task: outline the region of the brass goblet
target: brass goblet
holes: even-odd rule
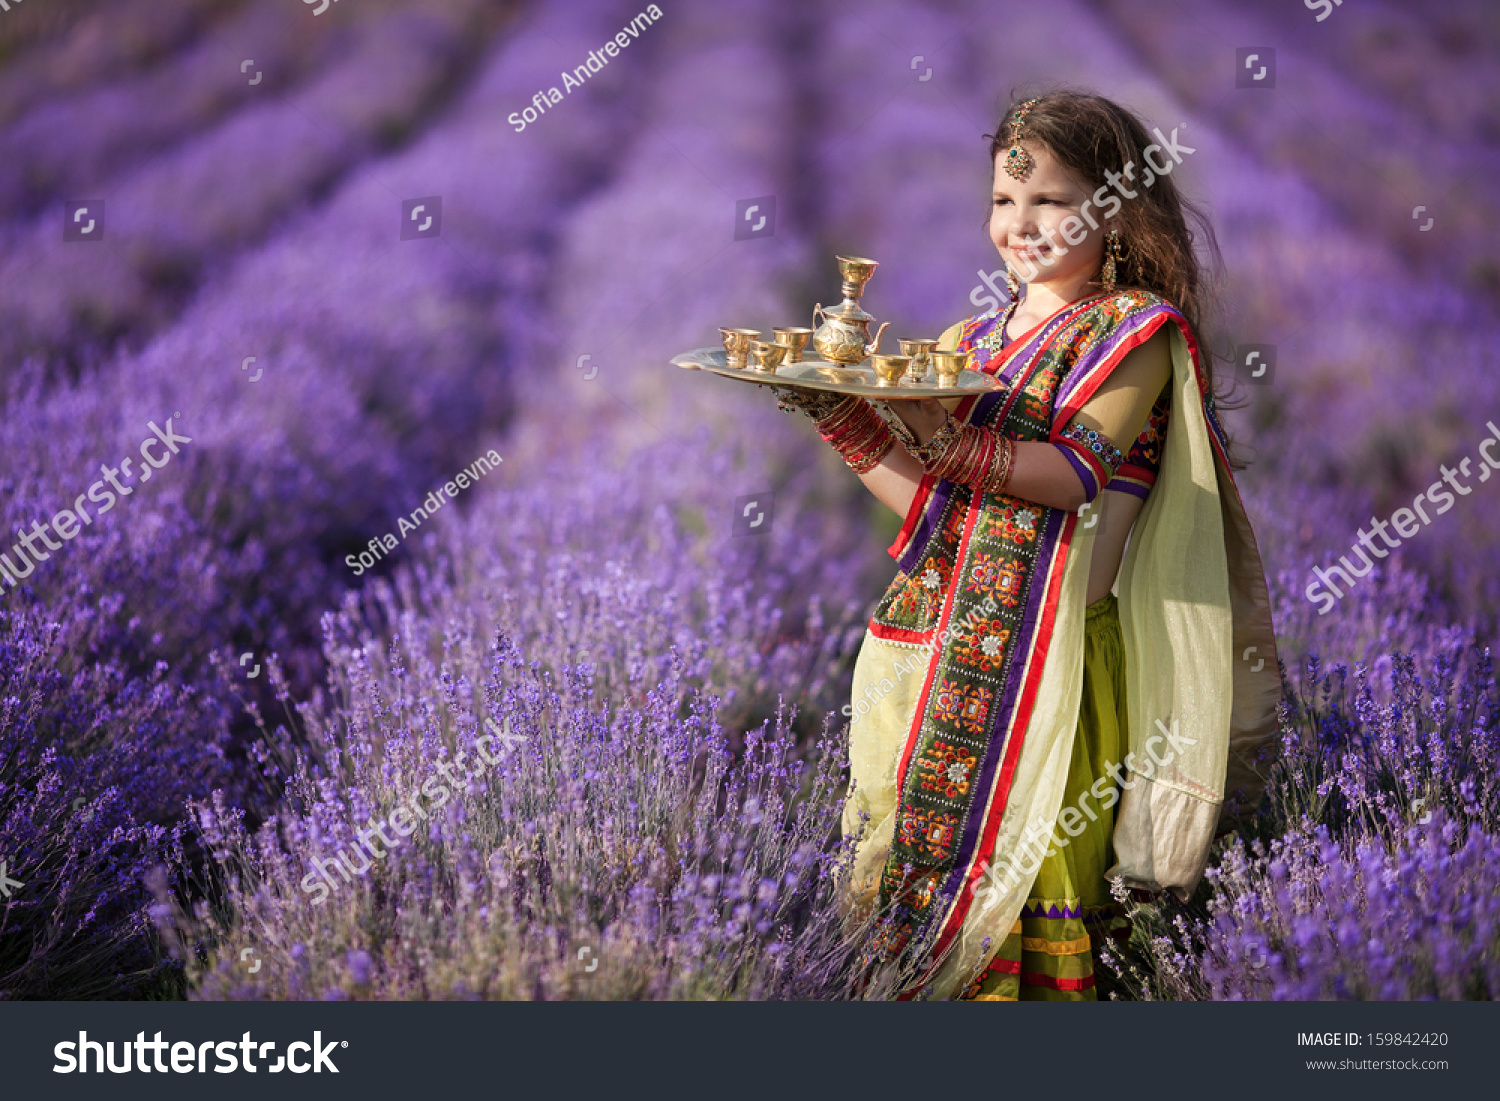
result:
[[[864,257],[851,257],[837,256],[836,260],[839,266],[842,279],[841,291],[845,298],[856,300],[861,297],[867,284],[878,266],[878,262]]]
[[[751,343],[749,352],[752,370],[770,374],[776,371],[790,350],[786,345],[756,340]]]
[[[874,354],[870,357],[872,366],[877,378],[876,385],[882,387],[893,387],[899,385],[900,380],[912,363],[911,356]]]
[[[787,365],[801,362],[802,351],[806,348],[813,334],[813,329],[804,327],[781,327],[773,329],[776,344],[784,345],[789,349],[784,361]]]
[[[912,361],[909,376],[913,382],[926,382],[931,371],[931,362],[930,355],[938,343],[937,339],[899,339],[902,354],[912,357]]]
[[[720,327],[726,352],[726,367],[742,369],[747,366],[746,357],[752,343],[760,338],[761,334],[758,330]]]
[[[970,352],[934,350],[929,354],[937,377],[937,387],[942,388],[954,387],[961,372],[969,367]]]

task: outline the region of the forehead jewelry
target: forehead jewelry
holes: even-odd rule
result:
[[[1034,166],[1034,158],[1020,147],[1024,120],[1038,100],[1034,98],[1022,102],[1014,109],[1009,131],[1009,140],[1011,144],[1006,156],[1005,171],[1013,178],[1019,181],[1024,180]]]

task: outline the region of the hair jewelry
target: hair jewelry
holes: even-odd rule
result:
[[[1009,135],[1011,145],[1006,156],[1005,171],[1013,178],[1019,181],[1024,180],[1034,166],[1034,158],[1020,147],[1025,118],[1030,111],[1040,100],[1033,98],[1024,101],[1016,106],[1013,112]]]

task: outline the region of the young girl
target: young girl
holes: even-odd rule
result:
[[[1130,112],[1098,96],[1058,92],[1010,106],[991,141],[994,192],[989,234],[1007,268],[1008,304],[950,327],[938,346],[972,352],[972,366],[1004,380],[1007,389],[977,399],[885,403],[889,421],[865,399],[783,392],[781,405],[804,410],[876,497],[905,519],[891,553],[901,568],[873,614],[854,672],[846,835],[858,833],[856,892],[886,917],[884,950],[917,966],[908,995],[998,1000],[1095,998],[1094,957],[1103,935],[1129,933],[1109,881],[1143,892],[1171,891],[1185,901],[1201,878],[1227,793],[1258,799],[1254,753],[1272,740],[1281,688],[1266,583],[1253,534],[1231,474],[1227,440],[1215,416],[1211,370],[1194,337],[1201,305],[1199,271],[1169,155]]]

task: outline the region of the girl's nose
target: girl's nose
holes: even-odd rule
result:
[[[1014,208],[1009,227],[1012,236],[1019,238],[1030,238],[1039,236],[1037,223],[1034,215],[1028,208]]]

